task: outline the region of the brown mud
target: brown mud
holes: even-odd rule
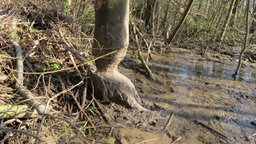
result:
[[[122,125],[124,128],[118,128],[117,136],[121,143],[139,144],[143,143],[150,144],[168,144],[172,143],[191,144],[224,144],[228,143],[237,144],[256,144],[256,106],[256,69],[255,64],[244,63],[240,72],[238,81],[234,81],[232,76],[237,65],[235,58],[231,58],[225,55],[215,54],[208,54],[206,58],[198,55],[193,51],[184,49],[177,48],[171,53],[160,56],[153,55],[153,59],[149,63],[150,68],[155,75],[157,80],[153,82],[147,79],[143,73],[143,69],[138,69],[138,65],[128,58],[122,63],[130,68],[121,68],[121,71],[129,77],[135,84],[142,98],[145,107],[152,110],[151,112],[138,112],[123,108],[114,104],[109,107],[106,111],[106,116],[110,118],[114,125]],[[114,144],[115,138],[101,138]],[[168,118],[172,113],[172,118],[165,132],[164,130],[168,122]]]

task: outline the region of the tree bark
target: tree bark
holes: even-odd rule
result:
[[[96,0],[95,5],[95,12],[96,16],[95,23],[94,41],[92,53],[96,57],[107,54],[111,52],[116,51],[116,53],[97,60],[95,62],[97,70],[96,72],[91,74],[91,77],[94,89],[94,96],[100,100],[108,102],[112,101],[135,109],[142,110],[147,110],[140,105],[141,101],[135,87],[130,80],[119,72],[117,67],[120,62],[126,54],[127,49],[129,42],[129,28],[128,30],[129,22],[129,0]]]
[[[185,20],[193,4],[194,0],[190,0],[188,4],[182,17],[178,24],[175,28],[173,32],[171,33],[170,37],[166,38],[167,39],[167,43],[170,44],[174,38],[181,26]]]
[[[240,0],[235,0],[234,6],[232,10],[232,13],[230,21],[230,26],[234,26],[236,19],[237,14],[237,10]]]
[[[252,19],[252,23],[250,28],[250,32],[249,33],[251,34],[255,32],[256,30],[256,0],[254,0],[253,3],[253,15],[252,13],[253,18]]]
[[[222,28],[222,30],[220,36],[220,42],[222,42],[225,36],[228,25],[232,14],[232,9],[233,11],[234,4],[236,0],[232,0],[230,4],[230,5],[227,17],[226,17],[224,25]]]
[[[248,41],[249,37],[249,18],[250,0],[247,1],[246,14],[246,28],[245,33],[246,31],[245,36],[243,48],[240,53],[239,58],[238,65],[235,72],[232,76],[233,76],[234,80],[237,80],[237,77],[241,68],[242,62],[243,61],[242,58],[247,46],[249,39]]]
[[[145,26],[147,28],[151,29],[152,27],[153,16],[154,6],[156,2],[156,0],[147,0],[146,4],[146,8],[144,16]]]

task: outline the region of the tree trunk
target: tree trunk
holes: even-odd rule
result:
[[[127,49],[129,42],[129,28],[128,30],[129,22],[129,0],[96,0],[95,5],[95,12],[96,16],[95,23],[94,41],[92,53],[96,57],[107,54],[111,52],[116,51],[115,53],[95,61],[97,71],[91,74],[91,77],[94,89],[94,96],[100,100],[109,102],[111,101],[133,108],[140,110],[147,110],[140,105],[140,99],[135,87],[130,80],[119,72],[117,68],[119,63],[123,59],[126,54]]]
[[[227,17],[226,16],[225,22],[220,35],[220,42],[222,42],[225,36],[228,25],[232,14],[232,9],[233,11],[234,4],[236,0],[232,0],[230,4],[230,5]]]
[[[188,4],[182,17],[178,24],[175,28],[173,32],[171,33],[170,37],[166,38],[167,39],[167,43],[170,44],[174,38],[181,26],[185,20],[193,4],[194,0],[190,0]]]
[[[243,48],[240,53],[239,58],[238,65],[235,72],[232,76],[233,76],[234,80],[237,80],[238,77],[237,77],[239,73],[240,69],[242,65],[242,61],[244,60],[242,60],[244,52],[245,52],[249,39],[249,18],[250,4],[250,0],[247,1],[246,10],[246,28],[245,33],[246,31],[245,36]]]
[[[145,26],[146,29],[150,30],[152,35],[154,35],[155,31],[154,32],[155,26],[154,20],[155,12],[156,12],[155,9],[157,6],[157,2],[158,4],[157,0],[147,0],[146,4],[146,8],[144,16]]]
[[[254,0],[253,3],[253,15],[252,13],[253,18],[252,19],[252,23],[250,28],[250,32],[249,33],[251,34],[255,32],[256,30],[256,0]]]
[[[152,19],[152,28],[151,29],[153,38],[156,34],[157,31],[158,33],[159,27],[159,21],[160,15],[159,14],[160,10],[159,1],[155,1],[153,8]]]
[[[241,0],[235,0],[234,6],[232,10],[232,13],[230,21],[230,26],[234,26],[236,19],[237,15],[237,11],[238,5],[240,1]]]

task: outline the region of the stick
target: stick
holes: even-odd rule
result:
[[[80,55],[74,48],[72,48],[71,44],[65,39],[63,34],[61,30],[59,28],[59,31],[60,35],[66,46],[65,49],[71,52],[79,61],[83,63],[87,61],[87,60]]]
[[[23,86],[23,63],[22,54],[22,50],[19,44],[16,42],[12,40],[11,40],[16,50],[17,63],[16,82],[15,86],[19,94],[24,98],[28,100],[28,104],[32,107],[35,108],[39,115],[45,112],[46,106],[41,103],[42,102],[37,101],[31,92]]]
[[[179,137],[170,144],[174,144],[182,139],[181,138],[181,137]]]
[[[139,42],[138,35],[136,33],[136,28],[135,24],[132,23],[133,27],[133,33],[135,37],[135,41],[137,46],[139,58],[143,66],[145,67],[146,71],[148,74],[151,80],[155,81],[155,78],[149,67],[143,57],[142,54]]]
[[[86,137],[86,136],[83,131],[74,125],[73,122],[72,122],[69,120],[63,117],[58,116],[54,116],[49,114],[44,113],[46,114],[41,114],[47,117],[52,117],[50,118],[58,119],[64,121],[70,125],[70,126],[76,130],[82,135],[84,139],[96,142],[97,143],[109,144],[107,142],[96,140],[94,140],[90,138]]]
[[[95,125],[94,124],[87,114],[77,100],[73,94],[71,94],[72,97],[75,101],[78,107],[83,114],[89,122],[94,128]]]
[[[0,130],[8,132],[6,131],[12,131],[12,132],[24,134],[35,138],[44,142],[45,142],[45,141],[36,135],[30,133],[26,131],[14,129],[12,129],[4,127],[0,127]]]
[[[194,120],[195,123],[202,126],[203,127],[207,129],[213,133],[216,134],[225,140],[229,140],[227,139],[229,138],[220,132],[208,126],[203,123],[196,120]]]
[[[152,138],[154,139],[150,139],[142,141],[138,143],[135,144],[140,144],[147,143],[147,142],[159,140],[159,138]]]
[[[174,114],[172,113],[171,113],[167,121],[166,125],[164,129],[165,132],[169,126],[172,122],[172,119]]]

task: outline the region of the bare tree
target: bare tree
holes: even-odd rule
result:
[[[250,34],[254,33],[256,30],[256,0],[254,0],[253,3],[253,12],[252,17],[253,17],[252,19],[252,23],[250,29]]]
[[[234,26],[235,22],[236,22],[237,12],[238,7],[240,0],[235,0],[235,2],[232,10],[232,14],[230,20],[230,26]]]
[[[249,37],[249,14],[250,4],[250,0],[247,1],[246,14],[246,28],[245,32],[246,30],[245,36],[243,48],[241,52],[240,53],[238,65],[236,70],[234,74],[233,75],[234,79],[236,80],[240,70],[242,63],[242,58],[247,46],[248,41]]]
[[[156,21],[159,14],[159,0],[147,0],[146,3],[146,9],[144,15],[145,27],[150,30],[152,35],[154,36],[155,34],[156,24],[157,24],[156,22],[158,21]]]
[[[193,4],[194,0],[190,0],[188,4],[182,17],[178,24],[175,28],[174,31],[169,35],[171,36],[166,35],[166,43],[169,43],[167,44],[171,43],[171,42],[177,33],[181,26],[185,20]]]
[[[236,0],[232,0],[230,4],[230,5],[227,17],[226,17],[224,25],[222,28],[222,30],[220,36],[220,42],[222,42],[224,37],[225,37],[226,31],[231,17],[233,8],[234,6],[234,4]]]

